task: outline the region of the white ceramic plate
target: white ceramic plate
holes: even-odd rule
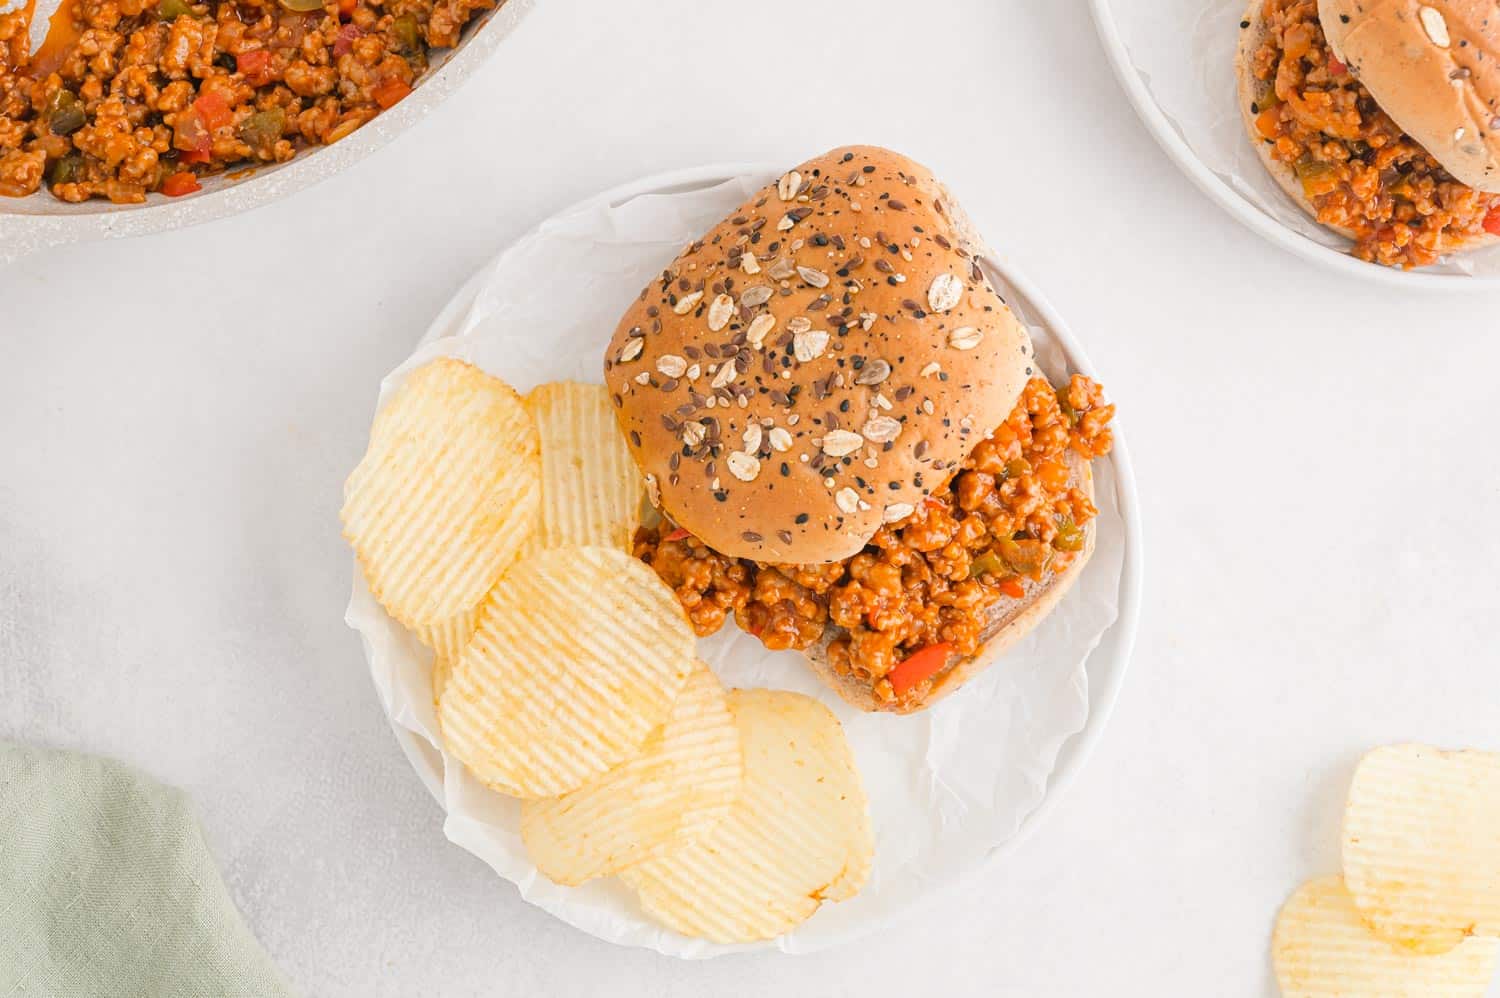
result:
[[[458,46],[439,54],[406,99],[334,145],[307,149],[287,163],[257,167],[251,176],[237,181],[225,173],[203,179],[203,192],[173,199],[153,194],[141,205],[116,205],[97,200],[79,204],[64,203],[43,190],[23,199],[0,197],[0,266],[43,248],[96,239],[131,236],[184,227],[227,217],[305,188],[353,164],[417,122],[473,73],[533,7],[536,0],[509,0],[501,8],[487,12],[466,26]]]
[[[1234,141],[1246,141],[1236,107],[1228,106],[1221,124],[1226,131],[1213,133],[1199,125],[1185,125],[1170,114],[1161,97],[1164,91],[1180,92],[1196,83],[1182,50],[1219,59],[1232,60],[1237,37],[1233,33],[1247,2],[1241,0],[1172,0],[1183,9],[1166,7],[1166,0],[1089,0],[1097,32],[1118,80],[1143,123],[1170,158],[1194,184],[1241,223],[1278,246],[1315,263],[1346,274],[1404,288],[1424,288],[1492,290],[1498,278],[1494,273],[1473,275],[1429,269],[1402,271],[1361,261],[1337,246],[1323,243],[1289,225],[1285,219],[1302,214],[1282,191],[1250,194],[1230,175],[1207,164],[1199,151],[1236,133]],[[1133,51],[1127,39],[1149,39],[1161,32],[1173,32],[1172,44],[1141,46]],[[1166,66],[1159,63],[1162,58],[1177,58],[1181,64]],[[1225,102],[1231,101],[1232,84],[1225,87]],[[1275,203],[1255,203],[1259,197],[1275,198]]]
[[[1110,505],[1118,516],[1124,551],[1113,596],[1118,611],[1085,658],[1086,719],[1056,750],[1039,800],[1029,807],[1014,830],[986,841],[961,872],[965,877],[1010,851],[1045,818],[1086,760],[1104,728],[1125,675],[1139,616],[1142,571],[1140,522],[1128,450],[1117,427],[1115,450],[1108,459],[1114,486],[1108,496],[1101,495],[1101,510]],[[586,931],[614,941],[650,947],[677,956],[702,957],[745,947],[714,947],[677,936],[620,927],[631,915],[620,911],[615,897],[574,892],[537,883],[537,875],[524,860],[518,864],[508,842],[475,843],[473,821],[464,820],[465,835],[456,836],[450,811],[449,836],[476,853],[520,887],[524,896]],[[390,672],[408,662],[384,632],[384,614],[373,630],[367,611],[372,607],[356,566],[349,620],[361,630],[372,673],[402,749],[435,799],[446,808],[455,797],[455,780],[473,783],[449,766],[411,707],[392,709]],[[710,189],[736,178],[771,179],[778,172],[760,165],[733,164],[700,168],[646,178],[591,198],[543,223],[538,229],[568,228],[568,219],[609,206],[624,205],[640,197]],[[1093,368],[1057,313],[1026,280],[1002,260],[986,260],[986,269],[1009,286],[1012,305],[1049,331],[1069,368],[1092,376]],[[435,319],[418,347],[456,332],[492,278],[493,265],[486,265],[462,288]],[[891,911],[876,917],[848,918],[836,927],[794,944],[797,932],[779,942],[786,951],[811,950],[855,938],[889,921]],[[898,905],[902,916],[930,901],[959,878],[951,872],[924,885],[915,901]],[[931,713],[908,719],[888,719],[903,724],[921,724]],[[473,790],[460,790],[460,799],[473,802]],[[493,819],[501,824],[508,818],[496,807]],[[528,324],[526,336],[546,335]],[[664,262],[653,258],[643,262],[652,269]],[[957,707],[965,692],[947,702]],[[587,253],[577,266],[588,267]],[[481,796],[504,800],[479,789]],[[850,902],[831,909],[851,908]],[[375,649],[384,640],[384,653]]]

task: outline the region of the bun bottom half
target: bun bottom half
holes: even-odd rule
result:
[[[847,631],[830,624],[817,644],[804,653],[817,675],[851,705],[866,712],[915,713],[951,694],[1001,660],[1007,651],[1028,634],[1054,609],[1084,570],[1095,548],[1097,520],[1084,526],[1084,547],[1061,574],[1049,571],[1038,581],[1026,580],[1024,596],[1017,598],[1004,597],[988,610],[978,652],[951,662],[932,684],[926,695],[911,702],[887,703],[876,698],[870,683],[840,673],[832,667],[827,647]],[[1070,452],[1071,483],[1093,499],[1094,491],[1090,462]]]

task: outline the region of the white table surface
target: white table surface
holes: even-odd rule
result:
[[[235,898],[287,977],[307,996],[816,994],[1269,995],[1268,939],[1276,907],[1303,878],[1336,870],[1339,806],[1355,759],[1369,746],[1405,738],[1500,748],[1500,672],[1492,629],[1500,612],[1500,464],[1493,457],[1500,296],[1405,294],[1323,274],[1240,229],[1186,183],[1143,131],[1110,76],[1080,1],[874,3],[546,0],[489,65],[425,123],[343,175],[252,214],[192,230],[52,251],[0,272],[0,736],[110,754],[190,791]],[[526,905],[480,862],[442,839],[440,813],[404,760],[380,713],[355,636],[342,625],[350,562],[336,523],[342,479],[362,451],[376,386],[474,267],[542,217],[583,196],[646,173],[717,160],[795,160],[851,140],[888,144],[927,162],[956,189],[983,230],[1045,290],[1087,345],[1128,426],[1141,489],[1148,551],[1146,612],[1130,677],[1099,750],[1048,822],[1011,858],[903,926],[842,949],[807,957],[750,956],[690,965],[594,941]]]

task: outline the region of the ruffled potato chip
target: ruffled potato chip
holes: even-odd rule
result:
[[[1439,953],[1452,949],[1470,935],[1500,936],[1500,755],[1473,750],[1446,751],[1422,745],[1407,744],[1382,747],[1367,754],[1358,766],[1348,796],[1344,818],[1342,851],[1345,881],[1359,911],[1378,935],[1419,952]]]
[[[624,552],[597,546],[538,551],[511,569],[494,588],[481,608],[479,627],[455,665],[439,701],[439,718],[446,745],[483,783],[502,793],[523,798],[552,797],[572,791],[638,753],[650,732],[664,722],[694,664],[694,635],[675,596],[646,565]]]
[[[628,551],[639,522],[644,492],[644,481],[625,443],[604,386],[562,382],[539,385],[526,397],[526,405],[539,429],[542,458],[542,512],[538,538],[540,546],[597,545]]]
[[[1303,884],[1282,907],[1273,933],[1272,953],[1275,976],[1285,998],[1482,998],[1494,974],[1500,940],[1471,938],[1446,954],[1421,955],[1377,937],[1361,919],[1341,877],[1329,876]]]
[[[455,618],[477,605],[531,536],[537,523],[541,494],[540,448],[537,431],[519,396],[503,382],[460,360],[441,357],[415,370],[375,417],[367,452],[347,480],[341,519],[373,595],[394,618],[413,629]]]
[[[847,899],[859,891],[868,875],[873,849],[867,800],[841,726],[825,705],[803,695],[779,690],[732,690],[728,700],[740,733],[745,765],[744,788],[727,816],[698,838],[664,856],[625,868],[620,878],[636,889],[646,913],[676,931],[726,944],[771,938],[787,932],[811,916],[825,899]]]
[[[686,681],[663,726],[649,736],[640,754],[577,790],[560,797],[525,801],[521,813],[521,834],[531,856],[543,873],[560,884],[576,885],[664,854],[702,834],[726,815],[740,791],[743,769],[739,731],[729,710],[723,688],[710,669],[700,662]]]

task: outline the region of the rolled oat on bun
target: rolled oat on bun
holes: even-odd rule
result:
[[[673,586],[700,635],[713,632],[730,616],[769,646],[804,650],[832,686],[863,709],[915,710],[968,678],[981,647],[999,648],[1031,628],[1061,595],[1093,550],[1092,493],[1087,457],[1067,448],[1087,417],[1092,441],[1107,449],[1107,410],[1094,387],[1056,393],[1040,374],[1028,335],[980,266],[983,247],[949,193],[925,167],[887,149],[851,145],[789,169],[677,256],[625,312],[604,355],[605,376],[619,421],[664,521],[637,534],[636,552]],[[1024,460],[1051,447],[1041,478]]]
[[[1445,257],[1500,242],[1500,7],[1490,0],[1252,0],[1241,23],[1237,59],[1240,110],[1250,138],[1271,176],[1311,217],[1354,242],[1355,256],[1404,269],[1432,264]]]

